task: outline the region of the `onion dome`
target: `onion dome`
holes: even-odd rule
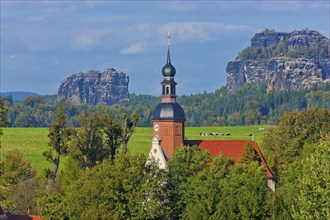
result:
[[[166,65],[162,68],[162,73],[164,77],[174,77],[176,73],[176,71],[175,67],[171,64],[170,57],[170,52],[168,49],[168,54],[167,61]]]
[[[184,121],[186,120],[185,117],[184,111],[179,103],[159,103],[154,112],[154,120],[175,120]]]
[[[168,49],[167,62],[163,68],[162,69],[162,73],[164,77],[174,77],[175,73],[176,73],[176,69],[174,67],[171,63],[170,56],[170,35],[168,32]]]

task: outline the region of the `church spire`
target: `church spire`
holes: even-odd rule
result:
[[[167,61],[162,70],[162,73],[164,77],[163,81],[161,82],[162,90],[161,103],[158,104],[154,112],[153,124],[154,130],[153,135],[157,137],[154,141],[155,145],[152,150],[150,155],[154,155],[158,152],[166,154],[166,160],[168,157],[172,157],[176,148],[184,144],[184,128],[185,116],[184,111],[180,105],[180,104],[176,102],[176,87],[177,83],[175,82],[174,77],[176,71],[174,67],[171,63],[170,56],[170,35],[168,32],[168,46]],[[158,148],[160,144],[161,149]]]
[[[170,55],[170,32],[168,32],[168,51],[167,60],[167,64],[171,64]]]
[[[164,77],[168,77],[173,78],[176,72],[176,70],[172,64],[171,65],[170,52],[170,34],[168,31],[168,47],[167,62],[163,68],[162,71],[162,73]]]
[[[168,47],[167,62],[163,68],[162,71],[164,78],[163,82],[161,83],[162,87],[162,102],[165,103],[175,103],[176,101],[176,81],[175,83],[174,78],[176,71],[176,70],[172,64],[171,65],[170,52],[170,34],[169,32],[167,37],[168,39]]]

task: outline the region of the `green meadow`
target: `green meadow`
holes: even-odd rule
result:
[[[32,165],[37,171],[39,175],[42,175],[45,168],[50,168],[51,164],[44,159],[42,152],[48,149],[47,145],[48,141],[48,128],[3,128],[4,134],[1,138],[1,142],[2,148],[0,152],[0,159],[2,159],[3,155],[10,150],[17,149],[23,154],[26,159],[30,160]],[[245,136],[252,133],[255,140],[260,144],[262,133],[260,130],[269,128],[271,126],[226,126],[222,127],[187,127],[185,130],[185,135],[186,139],[194,140],[203,139],[212,139],[231,140],[235,139],[240,140],[251,140],[253,136]],[[147,155],[151,146],[152,132],[152,128],[142,128],[138,127],[131,138],[128,147],[129,151],[133,153],[142,153]],[[230,133],[230,136],[201,136],[200,133]]]

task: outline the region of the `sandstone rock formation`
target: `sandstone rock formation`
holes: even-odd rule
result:
[[[316,31],[310,30],[295,31],[290,33],[277,32],[273,30],[265,30],[264,32],[256,34],[251,40],[251,46],[242,51],[235,61],[229,62],[226,69],[227,75],[227,89],[234,90],[239,88],[246,83],[266,83],[269,91],[275,90],[308,88],[314,85],[320,86],[330,82],[330,47],[329,40]]]
[[[82,104],[84,103],[93,105],[98,104],[108,105],[115,104],[123,102],[128,102],[129,98],[128,87],[129,79],[128,75],[120,71],[110,68],[103,72],[92,70],[85,73],[81,72],[76,74],[74,74],[62,81],[60,87],[58,91],[58,98],[63,99],[69,101],[74,104]]]

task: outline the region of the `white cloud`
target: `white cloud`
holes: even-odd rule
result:
[[[174,34],[179,40],[186,41],[191,41],[205,42],[212,41],[218,38],[220,35],[241,32],[247,32],[252,30],[252,28],[248,26],[244,25],[230,25],[219,23],[192,22],[187,22],[183,23],[171,23],[164,25],[160,28],[160,32],[162,35],[168,31]]]
[[[136,43],[127,47],[120,49],[120,53],[125,54],[135,54],[144,52],[146,50],[146,46],[145,44],[140,42],[141,43]]]
[[[85,17],[81,18],[81,21],[85,23],[87,22],[93,24],[114,24],[126,22],[128,21],[128,17],[126,16],[113,16],[109,17]]]
[[[251,27],[244,25],[234,25],[218,23],[189,22],[176,22],[174,23],[169,23],[161,25],[148,23],[134,25],[119,33],[113,33],[112,37],[116,39],[119,44],[122,44],[120,51],[121,54],[136,54],[145,52],[151,48],[166,44],[167,33],[170,32],[175,41],[191,41],[201,43],[217,40],[221,38],[221,35],[242,33],[243,32],[254,32]],[[92,40],[89,37],[88,40]]]
[[[87,5],[90,9],[93,9],[96,3],[96,1],[92,0],[87,0],[85,1]]]
[[[316,2],[311,2],[310,8],[312,8],[314,10],[319,10],[324,9],[322,10],[327,10],[329,11],[330,6],[330,2],[328,1],[314,1]]]
[[[108,33],[106,31],[91,29],[87,29],[89,30],[84,30],[76,33],[74,37],[73,38],[73,42],[76,47],[85,47],[94,46],[98,45],[101,41],[101,38]]]
[[[127,36],[134,36],[135,41],[137,39],[150,42],[151,45],[153,42],[158,44],[161,42],[166,43],[166,38],[168,31],[176,39],[182,41],[190,41],[205,42],[212,41],[218,39],[220,35],[227,34],[233,34],[245,32],[249,32],[253,31],[251,27],[246,25],[235,25],[218,23],[196,22],[175,22],[161,25],[155,24],[140,24],[132,27],[127,30],[128,31]],[[157,42],[153,41],[157,40]]]
[[[196,10],[197,6],[195,3],[196,2],[190,2],[176,1],[173,1],[169,2],[161,2],[157,3],[158,6],[167,10],[177,12],[189,12],[195,10]]]
[[[49,0],[39,1],[37,5],[42,8],[39,10],[47,15],[56,15],[60,14],[64,12],[65,13],[71,12],[72,13],[78,8],[76,3],[68,1],[57,1]]]
[[[285,11],[300,11],[304,9],[317,11],[322,9],[329,10],[329,7],[330,3],[327,1],[297,1],[284,0],[280,1],[264,1],[257,5],[261,10],[268,11],[280,12]]]

